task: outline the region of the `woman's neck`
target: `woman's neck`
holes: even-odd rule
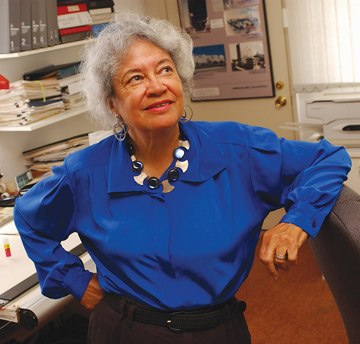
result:
[[[135,149],[135,154],[136,159],[142,162],[144,166],[143,171],[150,177],[155,177],[160,178],[170,165],[174,159],[173,154],[174,150],[178,147],[179,135],[179,129],[178,126],[168,133],[151,133],[147,135],[131,135],[131,131],[129,133]]]

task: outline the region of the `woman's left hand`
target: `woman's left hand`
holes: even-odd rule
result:
[[[82,297],[80,301],[81,304],[86,307],[86,308],[91,310],[95,308],[96,306],[101,300],[105,295],[105,291],[100,287],[97,277],[97,273],[94,273]]]
[[[260,259],[265,266],[269,274],[277,281],[278,275],[278,269],[285,271],[289,270],[289,267],[297,263],[298,251],[301,246],[308,238],[308,234],[296,225],[285,223],[280,223],[264,233],[262,243],[260,250]]]

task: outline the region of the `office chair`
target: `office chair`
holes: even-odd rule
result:
[[[360,344],[360,196],[348,186],[344,185],[343,189],[335,205],[325,220],[318,234],[315,239],[309,239],[312,250],[323,275],[333,295],[343,320],[349,341],[349,344]]]

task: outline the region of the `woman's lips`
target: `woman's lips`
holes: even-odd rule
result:
[[[146,108],[146,110],[153,110],[166,108],[170,106],[173,102],[171,101],[161,101],[163,102],[158,102],[153,104]]]

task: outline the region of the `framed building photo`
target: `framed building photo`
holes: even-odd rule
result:
[[[267,29],[264,0],[178,0],[182,28],[192,37],[194,47],[195,73],[194,77],[195,85],[191,99],[195,101],[250,98],[275,97]]]

